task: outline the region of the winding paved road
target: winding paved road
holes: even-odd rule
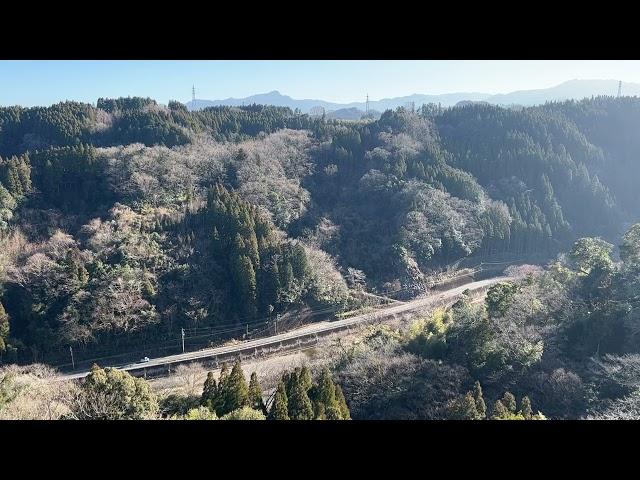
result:
[[[469,283],[441,292],[435,292],[428,296],[397,305],[379,309],[341,320],[317,322],[303,327],[280,334],[239,343],[232,345],[212,348],[151,359],[150,361],[118,366],[116,368],[131,372],[193,361],[227,355],[276,346],[293,340],[318,336],[345,329],[371,320],[371,315],[375,315],[378,319],[397,314],[403,313],[448,301],[458,296],[467,289],[474,291],[480,290],[500,281],[510,280],[510,277],[500,276]],[[64,375],[57,377],[62,380],[78,379],[86,376],[89,372],[85,371],[80,373]]]

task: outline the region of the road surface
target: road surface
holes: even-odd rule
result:
[[[342,320],[318,322],[293,330],[284,333],[258,339],[242,342],[232,345],[212,348],[155,358],[147,362],[142,362],[115,367],[127,371],[136,371],[165,366],[220,356],[229,356],[230,354],[243,352],[254,349],[256,350],[279,345],[285,342],[312,336],[318,336],[345,329],[371,320],[371,315],[375,314],[376,318],[382,318],[403,313],[422,308],[455,298],[468,289],[472,291],[479,290],[501,281],[510,280],[509,277],[502,276],[473,282],[441,292],[435,292],[428,296],[397,305],[378,309]],[[58,376],[62,380],[78,379],[85,377],[90,372],[86,371],[79,373]]]

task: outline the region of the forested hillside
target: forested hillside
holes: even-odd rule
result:
[[[583,236],[599,236],[617,243],[629,224],[640,220],[640,198],[634,188],[639,175],[640,99],[602,97],[517,110],[479,104],[443,109],[427,104],[415,112],[400,109],[386,112],[376,121],[347,122],[303,115],[287,108],[270,106],[214,107],[192,112],[176,101],[163,106],[144,98],[99,99],[96,106],[69,101],[49,107],[0,107],[0,283],[0,353],[2,361],[66,363],[71,346],[79,358],[98,358],[134,351],[177,352],[182,327],[208,342],[264,332],[275,318],[294,319],[307,312],[336,312],[359,305],[358,289],[409,294],[424,288],[428,275],[463,259],[553,257]]]
[[[640,415],[640,355],[638,303],[640,264],[640,223],[630,228],[621,241],[619,262],[612,258],[613,245],[599,238],[588,237],[577,240],[571,249],[545,269],[532,266],[508,267],[512,280],[493,284],[482,304],[464,294],[452,307],[427,313],[404,329],[393,329],[386,325],[374,326],[348,346],[334,349],[332,365],[354,419],[457,419],[472,420],[495,419],[522,420],[550,418],[557,419],[637,419]]]

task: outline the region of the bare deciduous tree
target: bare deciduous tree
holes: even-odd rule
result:
[[[27,420],[56,420],[69,414],[69,403],[75,394],[76,386],[74,382],[61,381],[56,378],[57,372],[49,366],[38,364],[34,364],[26,366],[13,365],[0,369],[0,382],[6,390],[2,393],[9,394],[9,401],[5,403],[0,402],[0,419]]]

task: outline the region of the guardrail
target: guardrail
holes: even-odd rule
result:
[[[147,378],[160,377],[168,375],[180,364],[201,363],[207,368],[219,368],[223,362],[239,359],[244,360],[252,360],[288,351],[304,348],[317,344],[321,337],[378,321],[424,308],[437,308],[454,303],[459,295],[441,298],[428,297],[423,299],[427,304],[421,303],[414,306],[402,305],[362,314],[358,317],[345,319],[325,324],[318,324],[317,328],[312,328],[305,332],[292,331],[270,337],[262,338],[234,345],[170,356],[165,359],[154,359],[153,362],[159,362],[152,365],[140,364],[122,367],[132,375]],[[483,294],[491,285],[484,285],[469,290],[476,297]],[[80,378],[89,373],[84,373],[62,377],[63,379]]]

